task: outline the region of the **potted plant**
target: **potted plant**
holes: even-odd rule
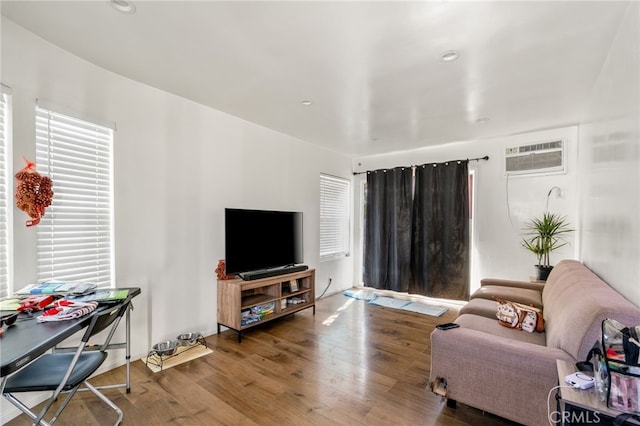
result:
[[[550,252],[566,245],[565,235],[573,231],[569,226],[566,220],[566,216],[561,216],[557,214],[545,212],[541,218],[534,218],[526,224],[525,231],[522,241],[522,246],[536,255],[538,263],[536,266],[537,272],[537,279],[545,282],[552,268],[550,264]]]

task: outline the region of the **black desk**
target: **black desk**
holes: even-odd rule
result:
[[[38,323],[36,319],[43,312],[36,312],[30,317],[26,314],[20,314],[16,322],[13,326],[6,328],[4,333],[0,338],[0,377],[4,377],[16,371],[45,353],[76,333],[89,325],[91,315],[87,315],[78,319],[56,322],[50,322]],[[126,383],[127,393],[130,389],[129,378],[130,350],[130,308],[126,313],[126,342],[111,344],[108,348],[126,348],[126,362],[127,366]],[[123,303],[140,294],[140,288],[121,288],[129,290],[127,299],[116,303]]]

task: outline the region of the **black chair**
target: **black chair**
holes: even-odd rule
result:
[[[106,350],[120,320],[128,308],[130,300],[126,300],[123,304],[96,311],[92,315],[91,321],[83,336],[80,344],[75,352],[65,352],[45,354],[17,372],[7,379],[2,395],[33,420],[33,424],[42,425],[51,425],[56,421],[75,393],[84,385],[83,390],[88,389],[116,412],[118,416],[115,425],[119,424],[122,420],[123,415],[121,410],[109,399],[86,380],[103,364],[107,357]],[[54,391],[38,414],[34,413],[31,409],[15,397],[13,394],[37,391]],[[97,349],[87,347],[90,338],[111,326],[103,344]],[[47,422],[43,418],[61,393],[65,393],[66,397],[52,418]]]

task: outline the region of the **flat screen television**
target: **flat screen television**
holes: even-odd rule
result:
[[[225,253],[226,273],[231,275],[287,267],[303,263],[303,212],[257,210],[225,208]]]

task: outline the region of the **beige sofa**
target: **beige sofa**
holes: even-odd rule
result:
[[[431,335],[431,383],[440,377],[446,381],[448,405],[453,406],[457,401],[526,425],[548,425],[547,395],[558,382],[556,359],[574,362],[585,360],[590,349],[601,337],[601,321],[610,317],[629,325],[640,325],[640,309],[615,291],[579,261],[564,260],[554,267],[545,285],[503,280],[483,280],[481,288],[474,294],[455,321],[461,327],[448,330],[435,330]],[[545,333],[531,333],[501,326],[496,319],[497,304],[493,297],[535,305],[536,299],[544,311]],[[553,411],[556,402],[552,399],[550,403]]]

